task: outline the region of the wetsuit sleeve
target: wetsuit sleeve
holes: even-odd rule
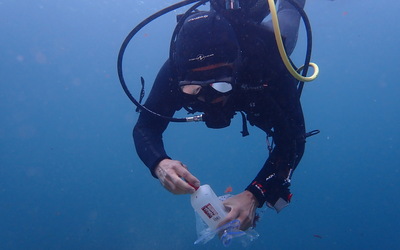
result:
[[[164,148],[162,135],[167,127],[169,122],[162,118],[153,115],[145,111],[141,111],[139,118],[133,130],[133,137],[137,153],[142,161],[150,170],[153,176],[156,177],[154,173],[155,168],[161,160],[169,158]],[[159,114],[166,116],[171,117],[178,108],[173,92],[170,88],[171,84],[171,77],[170,63],[167,61],[160,70],[157,76],[149,96],[144,105],[147,108]]]
[[[253,181],[246,189],[254,194],[258,201],[260,208],[266,201],[268,206],[275,208],[278,212],[290,202],[291,194],[289,188],[292,174],[302,157],[305,145],[305,128],[303,114],[299,98],[297,93],[296,82],[291,75],[284,75],[280,80],[280,87],[266,94],[265,98],[268,99],[266,106],[272,114],[268,120],[260,119],[253,124],[271,134],[268,130],[269,126],[273,127],[272,135],[275,145],[269,157],[262,168]]]
[[[297,81],[285,70],[280,70],[281,74],[274,81],[269,90],[265,92],[265,109],[270,110],[265,115],[271,118],[260,118],[252,123],[273,136],[275,146],[266,162],[251,184],[246,189],[254,194],[258,201],[260,208],[266,201],[268,206],[275,208],[278,212],[290,202],[291,194],[289,189],[291,177],[304,152],[305,142],[305,130],[304,119],[296,85]],[[285,46],[288,54],[292,52],[296,44],[300,17],[298,11],[289,3],[285,0],[281,0],[278,10],[278,16],[280,23],[281,32],[285,42]],[[302,7],[304,7],[305,0],[295,0]],[[268,130],[272,127],[272,132]],[[267,25],[273,25],[269,22]]]
[[[290,3],[286,0],[281,0],[277,9],[277,13],[278,17],[281,34],[283,38],[285,49],[287,54],[290,55],[293,51],[297,42],[299,25],[300,25],[300,20],[301,16],[295,7]],[[299,7],[304,8],[305,0],[292,0],[299,5]],[[272,20],[265,23],[269,30],[273,31],[273,27]]]

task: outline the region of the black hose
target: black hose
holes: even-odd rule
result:
[[[122,66],[123,58],[125,51],[128,45],[131,40],[137,33],[139,31],[145,26],[157,18],[169,12],[200,0],[184,0],[161,10],[155,13],[138,24],[128,35],[125,39],[121,46],[118,56],[117,63],[117,69],[120,82],[123,89],[125,93],[132,102],[136,105],[138,109],[146,111],[152,114],[161,118],[166,119],[173,122],[185,122],[188,120],[185,118],[177,118],[164,116],[153,111],[140,104],[132,95],[129,90],[124,79]]]
[[[185,20],[197,7],[210,1],[211,0],[184,0],[161,10],[148,17],[136,26],[127,36],[122,44],[118,55],[117,64],[117,69],[120,83],[125,93],[133,104],[137,106],[137,110],[149,112],[151,114],[164,119],[174,122],[186,122],[189,120],[193,120],[197,121],[197,118],[192,117],[184,118],[175,118],[161,115],[145,107],[133,97],[128,88],[124,79],[122,63],[124,54],[127,47],[134,36],[145,26],[159,17],[169,12],[193,3],[198,2],[194,5],[182,16],[174,30],[171,41],[170,48],[170,60],[173,64],[173,52],[174,50],[176,37]],[[308,71],[308,67],[311,58],[312,42],[312,35],[310,22],[304,10],[297,3],[292,0],[286,0],[295,7],[300,14],[306,27],[307,39],[307,48],[305,61],[302,76],[306,76]],[[305,82],[300,81],[298,84],[298,93],[300,98],[304,83]]]
[[[306,30],[307,42],[306,55],[304,64],[304,68],[302,72],[303,77],[307,76],[309,65],[311,60],[312,44],[312,36],[311,25],[309,21],[308,17],[303,8],[300,7],[297,2],[295,2],[292,0],[286,0],[295,7],[300,14],[304,23]],[[299,81],[298,86],[298,93],[299,97],[301,96],[304,85],[304,81]]]

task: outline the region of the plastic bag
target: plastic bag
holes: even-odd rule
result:
[[[244,231],[240,230],[240,220],[235,220],[231,221],[224,225],[215,229],[210,229],[207,225],[200,217],[197,213],[195,213],[196,221],[196,229],[198,238],[193,244],[205,244],[211,240],[217,235],[221,235],[220,239],[222,243],[225,247],[229,246],[235,238],[245,247],[249,245],[253,241],[257,239],[260,235],[252,228],[247,229],[249,230]],[[231,197],[233,195],[228,194],[226,195],[217,197],[222,201],[223,201]]]

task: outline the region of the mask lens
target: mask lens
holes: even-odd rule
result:
[[[185,86],[181,86],[181,91],[186,94],[191,95],[195,95],[199,94],[200,91],[202,87],[199,85],[183,85]]]
[[[181,81],[179,84],[183,93],[191,95],[198,95],[200,92],[202,88],[209,86],[216,91],[220,93],[227,93],[232,90],[232,85],[230,82],[233,80],[230,78],[225,78],[223,79],[218,80],[198,81]]]
[[[217,91],[221,93],[226,93],[232,90],[232,85],[230,83],[226,82],[215,82],[209,85],[211,86],[211,87]]]

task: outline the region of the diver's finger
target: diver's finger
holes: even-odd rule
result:
[[[162,184],[166,190],[167,189],[170,192],[174,194],[186,194],[187,192],[187,191],[181,188],[179,184],[178,183],[178,186],[176,182],[171,180],[172,179],[166,179]],[[178,179],[180,179],[179,177]]]
[[[221,227],[227,224],[236,219],[237,219],[238,215],[239,214],[234,213],[231,209],[231,213],[230,211],[226,216],[217,226],[217,228]],[[222,233],[223,235],[223,230],[221,230],[218,234],[218,235],[221,239]],[[240,221],[239,219],[239,223],[241,223]]]
[[[169,191],[174,194],[178,194],[182,193],[182,192],[178,190],[175,183],[176,183],[176,181],[180,179],[180,178],[176,172],[176,170],[172,168],[168,168],[166,169],[162,168],[158,168],[158,174],[159,180],[163,187]]]
[[[185,173],[182,177],[188,184],[196,190],[200,187],[200,182],[198,178],[197,178],[189,172]]]
[[[220,227],[236,219],[238,219],[239,215],[239,213],[232,209],[228,207],[227,206],[228,213],[223,220],[219,223],[217,227]],[[239,220],[240,222],[240,219]]]
[[[181,176],[188,172],[185,168],[184,168],[180,166],[167,170],[168,174],[166,174],[163,182],[164,187],[172,193],[175,194],[184,194],[191,193],[195,192],[195,188],[188,184]]]
[[[246,215],[242,214],[238,217],[238,219],[240,222],[240,230],[246,231],[244,230],[246,230],[252,226],[253,226],[253,219],[250,215]]]
[[[182,178],[191,186],[195,189],[196,189],[200,186],[200,182],[195,176],[190,173],[186,165],[182,164],[183,168],[181,168],[177,169],[177,171],[178,175]]]
[[[176,187],[176,188],[180,190],[180,194],[186,194],[190,193],[190,194],[194,193],[196,189],[191,185],[187,182],[186,183],[186,179],[178,178],[174,183]]]

